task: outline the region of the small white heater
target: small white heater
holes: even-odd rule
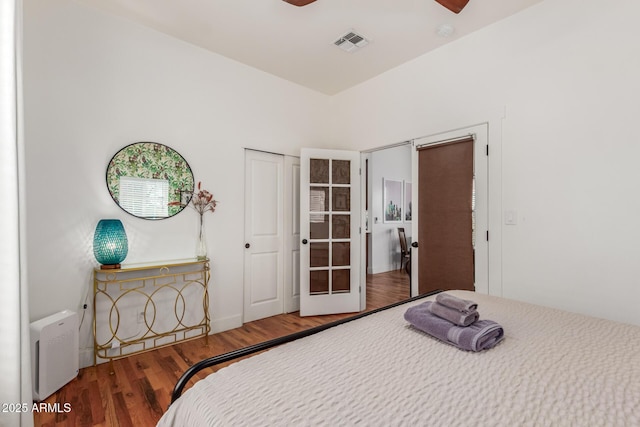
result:
[[[79,367],[79,348],[78,315],[74,312],[65,310],[29,324],[30,325],[33,396],[34,401],[41,401],[45,399],[77,376]]]

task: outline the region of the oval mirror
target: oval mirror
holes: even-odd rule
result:
[[[153,142],[136,142],[125,147],[115,154],[109,163],[106,174],[107,187],[114,201],[124,210],[130,214],[140,218],[149,219],[161,219],[173,216],[183,210],[191,199],[194,188],[194,179],[192,171],[185,159],[176,151],[165,145]]]

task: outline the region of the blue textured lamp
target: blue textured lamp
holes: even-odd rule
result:
[[[93,244],[94,255],[96,259],[101,265],[100,269],[118,269],[121,267],[120,263],[125,259],[128,252],[128,240],[123,226],[120,220],[114,219],[104,219],[99,221],[96,227]]]

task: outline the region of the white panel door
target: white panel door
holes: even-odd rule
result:
[[[285,156],[285,187],[284,194],[285,198],[284,215],[284,228],[285,232],[284,251],[284,309],[286,313],[299,311],[300,307],[300,192],[300,159],[296,157]]]
[[[302,244],[300,248],[300,316],[355,312],[360,311],[360,215],[360,156],[359,152],[313,149],[301,149],[300,183],[300,235]]]
[[[284,267],[283,262],[284,244],[283,192],[284,186],[284,156],[245,149],[245,245],[244,268],[244,322],[250,321],[283,313],[284,308],[283,301]]]

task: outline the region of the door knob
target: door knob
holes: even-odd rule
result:
[[[412,242],[411,245],[412,247],[417,248],[418,246],[418,242]]]
[[[307,239],[303,239],[302,242],[302,244],[307,244],[308,242],[308,240]]]
[[[250,248],[250,243],[246,243],[245,246],[245,248],[248,248],[246,249]]]

